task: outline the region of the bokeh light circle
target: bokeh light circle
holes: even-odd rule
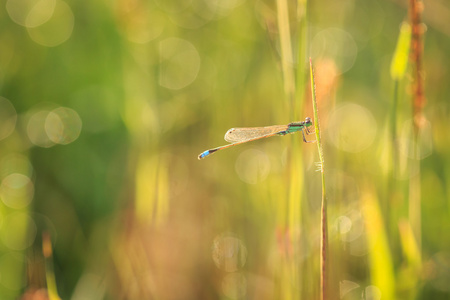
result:
[[[346,216],[339,216],[341,217],[337,218],[337,224],[340,234],[344,234],[348,233],[351,229],[352,225],[352,221]]]
[[[269,159],[267,155],[263,152],[259,150],[254,149],[250,149],[245,151],[240,154],[236,161],[235,168],[237,174],[241,180],[247,183],[251,184],[255,184],[264,180],[265,180],[269,173],[271,168],[271,164]]]
[[[35,2],[35,4],[30,11],[25,20],[25,26],[28,28],[33,28],[41,25],[48,21],[53,15],[56,3],[56,0],[40,0]]]
[[[0,187],[0,197],[3,203],[8,207],[16,209],[23,208],[29,205],[33,198],[34,192],[34,185],[30,178],[25,175],[17,173],[13,173],[5,177],[2,181]]]
[[[27,135],[29,139],[34,145],[46,148],[48,148],[55,145],[55,144],[48,136],[46,132],[45,125],[46,120],[49,113],[49,111],[45,110],[41,110],[32,114],[32,115],[28,121],[27,128]]]
[[[132,15],[127,19],[124,25],[123,32],[126,36],[129,41],[140,44],[144,44],[149,42],[157,38],[163,32],[166,20],[165,21],[165,16],[156,10],[152,9],[142,9],[134,11]]]
[[[371,112],[364,107],[353,103],[346,103],[335,109],[331,114],[327,128],[328,135],[331,142],[338,148],[347,152],[356,153],[363,151],[372,145],[376,136],[377,130],[377,124]]]
[[[210,0],[205,2],[211,11],[215,12],[218,16],[224,16],[230,13],[236,8],[241,5],[246,1],[244,0],[229,0],[225,1],[219,0]]]
[[[17,119],[17,116],[16,111],[14,107],[9,100],[5,98],[0,96],[0,140],[1,140],[7,137],[14,131]]]
[[[218,268],[226,272],[234,272],[238,270],[243,267],[246,261],[247,257],[247,249],[243,243],[240,239],[231,234],[223,234],[216,237],[213,242],[212,249],[212,257],[215,264]]]
[[[314,56],[314,58],[327,58],[331,59],[336,63],[338,72],[343,73],[349,70],[354,65],[358,51],[357,45],[352,36],[347,32],[341,29],[335,28],[329,28],[319,32],[314,36],[311,47],[311,52]]]
[[[160,69],[159,84],[166,88],[176,90],[183,88],[191,84],[196,78],[200,69],[200,65],[201,59],[198,51],[193,44],[185,40],[177,38],[169,38],[160,42],[159,46],[160,60]]]
[[[170,13],[175,13],[183,11],[188,8],[191,4],[192,0],[179,1],[177,0],[155,0],[155,3],[164,11]]]
[[[382,299],[382,295],[381,291],[378,287],[374,285],[370,285],[365,288],[365,298],[363,299],[370,300],[380,300]]]
[[[37,227],[33,219],[25,212],[17,212],[6,215],[4,220],[0,229],[0,236],[5,246],[12,250],[23,250],[31,246],[34,242],[36,237],[37,231]]]
[[[49,20],[53,13],[56,0],[8,0],[6,3],[6,10],[10,18],[16,23],[22,26],[27,27],[34,27],[42,24]]]
[[[418,159],[423,159],[431,155],[433,150],[433,139],[431,123],[427,120],[423,118],[420,125],[417,140],[413,139],[414,133],[413,123],[412,120],[406,120],[403,125],[398,141],[399,153],[409,158]]]
[[[363,233],[363,228],[364,228],[362,216],[360,212],[356,210],[351,210],[345,215],[340,216],[336,220],[336,225],[340,234],[341,241],[352,242],[361,237]]]
[[[74,141],[79,137],[81,130],[82,126],[82,122],[79,116],[75,110],[68,108],[64,107],[60,107],[53,110],[47,115],[45,122],[45,131],[50,140],[55,143],[64,145],[70,143]]]
[[[43,46],[52,47],[58,46],[64,42],[69,39],[73,31],[74,23],[74,15],[69,5],[64,2],[60,0],[56,0],[54,10],[52,15],[47,22],[35,27],[27,27],[28,34],[33,41]]]
[[[197,29],[203,26],[212,20],[215,16],[215,12],[209,9],[207,9],[209,5],[205,6],[204,0],[193,0],[192,5],[187,9],[175,14],[170,15],[169,17],[172,22],[183,28],[192,29]],[[208,2],[205,4],[209,4],[209,0]]]
[[[360,287],[361,286],[357,283],[349,280],[343,280],[339,282],[339,289],[340,299],[342,299],[348,294],[356,289]]]

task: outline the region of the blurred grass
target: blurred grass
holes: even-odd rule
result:
[[[405,66],[407,40],[400,26],[407,16],[407,4],[399,1],[238,1],[77,1],[31,1],[6,0],[0,6],[0,278],[0,299],[35,299],[57,292],[61,299],[308,299],[319,298],[320,216],[321,182],[315,163],[319,160],[314,147],[304,145],[299,134],[238,146],[199,162],[196,157],[204,149],[223,144],[223,134],[231,127],[285,124],[312,116],[305,65],[306,56],[313,56],[324,151],[327,158],[327,192],[332,285],[340,286],[340,299],[439,299],[449,299],[450,243],[447,237],[450,209],[449,92],[450,40],[448,35],[449,3],[441,0],[426,1],[423,21],[427,26],[423,56],[427,103],[423,109],[424,127],[416,144],[412,138],[411,85],[412,65]],[[421,198],[421,243],[408,214],[408,197]],[[44,231],[50,235],[55,286],[46,267],[41,237]],[[412,159],[420,166],[420,177],[409,169]],[[408,191],[409,181],[420,184],[420,190]],[[414,154],[413,148],[419,147],[420,157]]]
[[[368,190],[362,191],[362,213],[365,220],[368,247],[370,250],[368,254],[371,278],[371,284],[377,288],[381,295],[386,299],[396,299],[395,291],[396,287],[396,281],[394,275],[393,268],[394,268],[391,256],[391,253],[381,212],[378,204],[378,200],[375,196],[371,188],[365,188]]]

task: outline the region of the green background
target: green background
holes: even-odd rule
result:
[[[425,1],[423,58],[426,99],[418,142],[419,160],[414,154],[415,144],[412,132],[412,64],[398,83],[398,97],[394,116],[394,81],[389,72],[402,22],[408,20],[407,1],[311,1],[303,12],[304,2],[288,1],[288,18],[279,19],[276,2],[242,0],[226,1],[212,0],[171,1],[117,0],[111,1],[9,0],[0,2],[0,299],[15,299],[47,294],[64,299],[319,299],[319,262],[321,185],[316,144],[303,144],[299,134],[268,139],[230,148],[198,162],[197,155],[207,149],[226,144],[222,136],[229,128],[286,124],[313,116],[307,59],[311,55],[314,68],[325,162],[326,187],[328,200],[330,299],[448,299],[450,294],[450,189],[449,86],[450,46],[450,4],[444,0]],[[283,24],[289,24],[293,60],[288,59],[279,40]],[[296,84],[290,86],[282,67],[285,59]],[[45,237],[50,237],[53,253],[45,258],[43,247],[50,245]],[[395,144],[391,144],[392,116],[396,125]],[[397,164],[393,164],[393,153],[398,153]]]

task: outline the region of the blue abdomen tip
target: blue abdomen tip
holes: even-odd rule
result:
[[[207,151],[205,151],[199,155],[200,160],[201,159],[205,157],[210,153],[208,149]]]

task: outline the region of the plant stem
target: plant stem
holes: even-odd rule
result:
[[[312,102],[314,113],[314,121],[316,140],[318,148],[322,185],[322,192],[321,215],[321,242],[320,249],[321,247],[320,266],[321,277],[320,280],[320,299],[323,300],[327,299],[326,293],[327,291],[327,285],[328,263],[327,264],[328,252],[327,250],[328,246],[328,237],[327,214],[327,202],[325,184],[323,151],[322,147],[318,114],[318,110],[315,89],[314,75],[311,58],[309,58],[310,66],[311,88],[312,98]]]
[[[387,178],[387,189],[388,197],[382,197],[386,199],[380,201],[381,208],[383,215],[387,215],[386,222],[386,226],[389,240],[392,244],[394,242],[393,238],[393,231],[395,227],[391,226],[391,222],[396,223],[395,219],[396,211],[389,209],[391,203],[396,192],[397,177],[399,173],[398,169],[399,161],[399,157],[397,137],[397,121],[398,115],[397,111],[399,94],[399,87],[400,81],[396,77],[393,81],[393,96],[391,109],[390,124],[390,135],[391,161],[392,161]]]
[[[299,116],[303,116],[303,107],[305,95],[306,85],[307,80],[306,79],[307,74],[306,70],[307,60],[307,49],[308,33],[307,10],[308,6],[307,0],[298,0],[297,3],[298,28],[299,32],[298,37],[297,65],[296,92],[296,100],[294,107],[294,120],[301,119]]]
[[[293,70],[292,65],[293,61],[292,48],[290,33],[289,21],[288,8],[287,0],[277,0],[277,16],[280,38],[281,58],[283,77],[285,94],[289,97],[289,108],[291,108],[294,100],[295,92],[295,83]]]
[[[391,113],[391,119],[390,123],[391,127],[391,138],[392,160],[392,174],[397,176],[398,172],[398,157],[397,132],[397,128],[396,124],[397,120],[397,108],[399,93],[398,95],[399,84],[399,80],[396,79],[394,80],[393,97]]]
[[[422,1],[416,0],[410,0],[410,4],[411,40],[411,58],[414,71],[413,95],[412,108],[413,138],[414,156],[411,163],[411,172],[412,176],[410,180],[409,211],[409,217],[418,245],[420,251],[421,249],[421,204],[420,167],[420,152],[419,145],[420,133],[423,122],[423,116],[422,112],[425,104],[424,85],[424,76],[422,63],[423,49],[423,43],[422,39],[423,33],[423,29],[421,21],[421,16],[423,9],[423,5]]]
[[[287,99],[285,106],[289,112],[289,116],[291,120],[297,119],[299,112],[296,96],[295,76],[293,65],[293,55],[290,30],[288,4],[287,0],[277,0],[277,21],[279,33],[281,54],[280,52],[283,78],[284,91]],[[290,229],[289,234],[290,240],[294,241],[293,244],[294,254],[298,251],[294,227],[299,226],[301,211],[301,196],[303,188],[303,163],[300,155],[290,155],[295,152],[299,148],[299,144],[298,140],[292,139],[292,150],[288,152],[288,165],[290,166],[289,177],[290,178],[288,196],[285,215],[285,226]],[[281,297],[284,299],[298,299],[298,284],[299,272],[296,267],[296,256],[287,256],[285,274],[288,280],[288,288],[283,289]]]
[[[49,233],[44,232],[42,237],[42,241],[43,253],[45,260],[45,274],[47,285],[48,299],[53,300],[61,300],[58,294],[55,276],[53,268],[52,252],[53,252]]]

